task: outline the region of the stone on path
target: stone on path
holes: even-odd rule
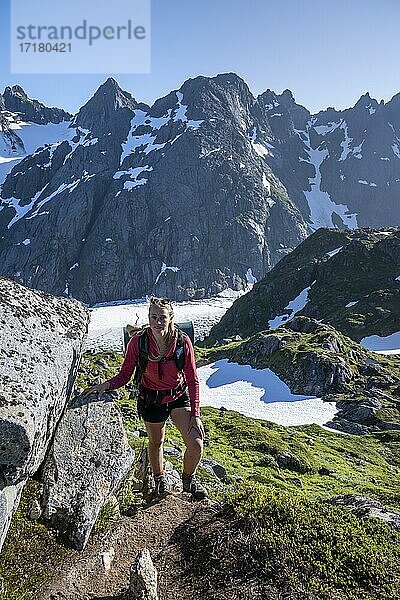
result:
[[[148,549],[144,548],[137,556],[135,562],[132,564],[130,574],[130,585],[129,590],[126,596],[126,600],[158,600],[157,587],[157,572],[154,566]]]

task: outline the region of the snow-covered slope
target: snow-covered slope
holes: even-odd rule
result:
[[[53,147],[64,140],[71,140],[76,134],[76,129],[69,129],[70,121],[65,121],[56,124],[54,123],[43,124],[31,123],[20,120],[17,115],[4,111],[3,116],[8,122],[9,128],[14,135],[14,144],[11,142],[9,137],[4,130],[0,130],[0,185],[3,183],[7,176],[16,165],[27,156],[35,153],[37,149],[46,145],[50,145]]]

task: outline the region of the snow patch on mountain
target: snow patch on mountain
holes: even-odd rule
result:
[[[183,104],[182,105],[183,98],[183,94],[177,90],[176,95],[177,99],[178,107],[175,112],[174,121],[178,121],[179,120],[187,124],[187,126],[193,129],[197,129],[205,120],[189,120],[186,114],[188,106]]]
[[[342,152],[339,161],[344,161],[347,157],[351,151],[351,143],[354,139],[350,137],[348,133],[348,126],[346,122],[347,121],[342,120],[340,127],[343,131],[344,135],[344,138],[340,145],[342,148]]]
[[[90,175],[85,171],[82,177],[68,184],[63,183],[53,192],[38,202],[40,197],[49,184],[46,184],[42,189],[37,192],[28,204],[20,205],[21,200],[13,197],[5,199],[3,199],[0,211],[6,206],[13,207],[16,213],[7,226],[9,229],[22,218],[24,218],[31,210],[35,211],[25,219],[29,220],[49,213],[47,212],[39,212],[42,206],[48,203],[55,197],[67,190],[71,193],[82,181],[85,182],[94,177],[94,174]]]
[[[338,253],[342,250],[343,246],[342,246],[326,253],[329,257],[332,257]]]
[[[155,143],[158,131],[172,120],[175,122],[180,121],[186,124],[186,129],[197,129],[205,120],[189,120],[186,113],[188,107],[182,103],[183,95],[181,92],[176,92],[178,108],[174,110],[169,108],[166,115],[159,117],[153,117],[146,112],[140,109],[135,110],[134,117],[131,119],[130,130],[126,141],[122,143],[122,151],[120,159],[120,166],[126,157],[133,153],[139,148],[146,155],[153,151],[157,151],[165,147],[166,143],[159,144]],[[141,126],[150,127],[151,131],[139,135],[135,135],[136,130]],[[182,134],[180,134],[170,141],[171,145]]]
[[[352,301],[345,305],[345,308],[347,308],[351,307],[355,305],[360,301],[358,300],[356,301]]]
[[[333,202],[327,192],[321,190],[321,176],[320,167],[329,154],[328,149],[324,146],[324,141],[315,149],[311,147],[309,128],[307,131],[307,141],[305,146],[305,150],[309,157],[307,162],[313,165],[315,172],[315,177],[309,179],[309,184],[312,190],[303,192],[307,200],[310,211],[310,227],[315,230],[321,227],[328,227],[333,228],[334,224],[332,219],[333,213],[337,214],[348,228],[353,229],[358,228],[357,219],[357,214],[349,212],[347,204],[337,204]]]
[[[276,317],[268,321],[269,328],[272,329],[276,328],[292,319],[294,316],[296,314],[305,307],[308,302],[308,294],[311,287],[315,282],[312,283],[312,284],[304,289],[292,300],[285,307],[285,311],[286,309],[292,311],[288,314],[283,314]]]
[[[250,417],[262,419],[286,426],[302,425],[314,423],[323,425],[331,420],[337,412],[335,402],[323,402],[321,398],[292,394],[288,386],[270,369],[254,369],[248,365],[241,365],[222,359],[212,364],[199,368],[197,372],[199,377],[201,406],[212,406],[216,408],[223,406],[229,410],[233,410]]]
[[[15,210],[16,214],[12,220],[8,224],[8,229],[10,229],[13,224],[25,216],[31,209],[34,205],[36,201],[47,186],[48,184],[45,185],[43,189],[38,191],[33,198],[29,204],[24,205],[20,205],[21,200],[13,197],[8,198],[2,201],[2,206],[0,207],[0,211],[6,206],[13,208]]]
[[[323,136],[336,130],[341,125],[341,121],[337,122],[332,122],[325,125],[314,126],[314,129],[318,134]]]
[[[200,159],[204,158],[214,153],[216,153],[222,151],[222,149],[223,148],[219,147],[211,150],[203,150],[201,154],[199,156]],[[245,166],[244,164],[243,167]]]
[[[269,150],[265,146],[260,143],[252,141],[252,146],[256,154],[261,157],[265,157],[271,154]]]
[[[396,143],[395,143],[391,146],[392,148],[393,154],[398,158],[400,158],[400,149],[398,144]]]
[[[358,183],[363,185],[367,185],[371,187],[377,187],[377,184],[373,182],[369,182],[365,180],[358,180]]]
[[[272,101],[274,102],[267,104],[265,104],[265,108],[267,111],[271,110],[280,106],[279,102],[278,102],[275,100]]]
[[[67,190],[71,193],[75,189],[81,180],[79,179],[70,184],[66,184],[64,183],[60,185],[57,189],[48,196],[39,201],[35,208],[34,212],[29,216],[28,215],[27,220],[32,219],[44,213],[39,213],[41,207],[49,202],[55,197]],[[12,226],[10,222],[9,227]]]
[[[20,121],[14,124],[13,128],[21,139],[24,145],[25,153],[21,155],[9,156],[4,152],[4,148],[0,147],[0,185],[4,182],[7,176],[15,165],[17,165],[26,155],[34,154],[37,149],[46,145],[56,146],[63,141],[72,139],[76,133],[75,129],[69,128],[70,121],[64,121],[57,124],[51,123],[44,125]]]
[[[254,276],[251,268],[248,268],[245,275],[247,283],[252,286],[257,282],[257,280]]]
[[[271,190],[270,182],[269,182],[265,173],[263,173],[262,182],[264,187],[265,187],[269,196],[270,193],[270,188]]]
[[[132,167],[126,170],[122,171],[117,171],[113,176],[114,179],[119,179],[123,177],[128,177],[129,179],[124,182],[123,189],[127,190],[131,190],[136,187],[144,185],[148,182],[148,178],[142,178],[138,179],[139,175],[144,172],[149,172],[153,170],[153,167],[146,165],[144,166],[136,167]],[[122,190],[117,192],[116,197],[120,194]]]
[[[157,276],[156,280],[155,280],[154,284],[157,284],[160,278],[167,270],[172,270],[170,271],[176,272],[180,270],[180,267],[172,266],[167,266],[165,262],[163,262],[161,268],[160,272]]]
[[[87,129],[80,127],[75,127],[77,128],[70,130],[74,132],[74,133],[71,139],[67,140],[69,144],[70,148],[70,152],[64,157],[63,166],[69,160],[78,146],[83,146],[86,142],[90,140],[92,133]],[[74,138],[78,138],[77,140]]]

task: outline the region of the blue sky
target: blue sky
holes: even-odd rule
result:
[[[297,101],[313,112],[331,106],[340,109],[351,106],[368,90],[373,98],[388,100],[400,90],[399,43],[400,3],[396,0],[247,0],[152,0],[151,55],[152,65],[150,75],[122,75],[111,73],[100,75],[29,75],[11,74],[9,64],[9,22],[10,0],[0,0],[0,92],[7,85],[19,84],[32,96],[49,105],[62,107],[72,112],[77,111],[109,75],[114,76],[122,87],[130,92],[136,99],[150,104],[157,98],[180,86],[186,79],[201,74],[210,76],[223,72],[234,71],[245,80],[255,96],[269,88],[279,93],[288,88],[292,90]]]

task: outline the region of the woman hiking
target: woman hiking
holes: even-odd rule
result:
[[[197,500],[207,497],[207,492],[194,476],[202,455],[203,441],[205,435],[199,408],[199,386],[192,343],[187,334],[179,331],[174,322],[174,314],[171,302],[168,298],[151,297],[149,309],[149,326],[131,338],[128,344],[125,359],[119,373],[109,380],[85,390],[84,395],[97,391],[99,399],[105,391],[117,389],[127,384],[136,367],[139,372],[134,376],[139,388],[138,407],[139,414],[144,420],[148,436],[148,454],[155,481],[155,493],[160,497],[170,492],[163,471],[163,445],[165,433],[165,423],[169,416],[182,435],[186,448],[184,455],[182,480],[184,492],[190,492]],[[179,359],[183,366],[179,369]]]

